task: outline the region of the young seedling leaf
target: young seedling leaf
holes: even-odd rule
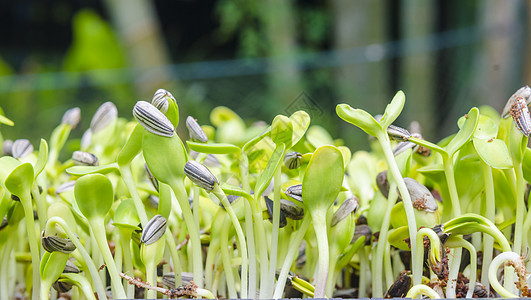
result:
[[[267,165],[265,169],[261,174],[257,181],[255,189],[255,193],[259,196],[263,193],[271,181],[277,168],[281,165],[282,161],[282,157],[285,149],[285,145],[280,143],[275,149],[272,155],[269,160]]]
[[[336,112],[340,118],[358,127],[364,131],[368,134],[376,137],[379,133],[383,131],[382,125],[375,120],[369,113],[361,109],[355,109],[347,104],[339,104],[336,108]]]
[[[502,169],[507,169],[513,167],[513,163],[506,144],[502,140],[498,139],[489,139],[473,138],[473,144],[476,151],[482,160],[488,165],[493,168]]]
[[[89,220],[101,219],[103,220],[113,204],[114,198],[114,190],[111,181],[106,176],[99,174],[89,174],[77,179],[74,191],[76,203],[81,213]]]
[[[241,149],[234,145],[226,143],[201,143],[197,142],[187,141],[189,148],[197,152],[209,154],[224,154],[237,153],[241,151]]]
[[[464,122],[463,126],[456,135],[445,148],[450,157],[460,149],[464,144],[470,140],[476,129],[478,125],[479,119],[479,109],[473,107],[468,113],[466,117],[466,121]]]
[[[397,119],[401,112],[404,106],[405,102],[405,95],[402,91],[398,91],[396,95],[394,96],[392,100],[387,106],[385,110],[382,118],[380,121],[381,126],[385,129],[390,125]]]

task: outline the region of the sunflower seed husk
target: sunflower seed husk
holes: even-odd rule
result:
[[[409,149],[413,148],[417,146],[415,143],[411,142],[399,142],[395,148],[393,150],[393,155],[396,156],[405,151]]]
[[[264,197],[266,205],[269,215],[269,219],[272,223],[273,215],[273,208],[274,204],[273,202],[269,197],[265,196]],[[287,225],[287,221],[286,217],[282,211],[280,211],[279,228],[282,228],[286,226]]]
[[[62,293],[66,293],[72,289],[73,285],[69,283],[57,280],[52,285],[52,286],[57,292]]]
[[[355,232],[353,237],[352,242],[354,242],[359,238],[362,236],[365,236],[365,245],[370,245],[371,241],[372,231],[369,226],[365,224],[360,224],[362,225],[357,225],[355,228]]]
[[[116,107],[114,103],[109,101],[102,104],[97,110],[93,116],[90,125],[90,129],[92,133],[96,133],[108,126],[111,123],[116,120],[118,116],[118,112]]]
[[[474,298],[485,299],[490,297],[489,293],[486,287],[482,284],[476,281],[473,293],[474,297]]]
[[[67,260],[63,273],[79,273],[81,272],[79,268],[73,263],[69,260]]]
[[[531,101],[531,89],[530,87],[526,85],[518,90],[510,97],[505,106],[502,112],[502,117],[505,118],[509,117],[511,109],[516,99],[520,97],[523,98],[526,102],[528,105]]]
[[[408,275],[407,271],[403,271],[399,276],[399,277],[389,288],[385,295],[385,298],[401,298],[405,297],[410,288],[411,288],[412,280],[411,276]]]
[[[158,208],[159,202],[159,197],[155,195],[150,195],[148,199],[149,199],[149,202],[148,202],[150,206],[154,208]]]
[[[3,149],[3,155],[6,156],[12,156],[12,151],[13,141],[9,139],[5,139],[2,145]]]
[[[240,196],[232,195],[227,195],[227,198],[230,204],[232,204],[236,199],[240,198]],[[219,204],[224,210],[225,208],[222,202],[220,200]]]
[[[41,243],[44,249],[48,252],[52,252],[56,251],[64,253],[70,253],[72,252],[77,248],[69,238],[62,238],[57,236],[51,235],[53,236],[45,236],[43,230],[41,238]]]
[[[204,159],[203,164],[208,167],[221,167],[222,165],[218,158],[213,154],[207,154],[206,158]],[[190,155],[193,159],[197,159],[198,155],[199,157],[199,152],[198,152],[191,150],[190,151]]]
[[[174,126],[164,114],[151,104],[147,102],[143,101],[138,101],[135,105],[133,109],[133,115],[138,122],[148,131],[154,134],[166,137],[171,137],[175,134],[175,130]]]
[[[436,200],[428,189],[423,185],[417,181],[411,178],[405,177],[404,181],[410,195],[413,207],[419,210],[432,213],[438,209],[437,201]]]
[[[531,118],[526,102],[523,97],[519,97],[515,99],[515,100],[512,106],[511,105],[510,113],[514,121],[516,126],[520,131],[523,134],[528,138],[531,133]]]
[[[169,107],[169,101],[172,100],[175,102],[175,99],[172,94],[168,91],[164,89],[158,89],[155,93],[152,99],[152,104],[163,113],[165,114],[167,111]]]
[[[211,192],[214,188],[215,184],[219,183],[216,177],[211,173],[207,167],[200,163],[195,161],[188,161],[185,166],[184,172],[189,179],[194,183],[204,189]]]
[[[189,131],[190,137],[193,141],[198,141],[204,143],[208,142],[208,139],[206,134],[199,124],[198,124],[197,120],[192,117],[193,116],[188,116],[186,120],[186,127],[187,127]]]
[[[8,223],[7,218],[8,217],[4,216],[1,223],[0,224],[0,230],[4,229],[3,228],[7,227]]]
[[[97,166],[99,163],[98,158],[93,154],[88,152],[80,151],[74,151],[72,155],[72,159],[74,163],[75,164],[81,166]]]
[[[304,216],[304,209],[291,201],[283,199],[280,199],[281,208],[280,208],[282,213],[284,214],[286,218],[289,218],[295,220],[301,220]]]
[[[18,139],[13,142],[12,149],[12,156],[15,158],[22,158],[32,153],[34,149],[32,144],[31,144],[29,140],[25,139]]]
[[[91,143],[92,135],[92,131],[89,129],[85,131],[81,138],[80,145],[80,149],[83,150],[89,148],[89,147]]]
[[[174,272],[169,272],[171,273],[167,273],[162,276],[162,283],[166,286],[170,288],[175,288],[175,276]],[[190,284],[191,281],[193,281],[193,273],[185,272],[181,272],[182,285],[186,285]]]
[[[163,216],[159,215],[155,215],[146,225],[142,232],[141,238],[141,242],[147,245],[154,243],[161,238],[164,234],[166,230],[167,226],[167,220]]]
[[[411,133],[406,129],[393,125],[389,125],[388,129],[387,127],[387,132],[390,138],[394,140],[402,141],[406,141],[411,135]]]
[[[354,196],[352,196],[344,201],[339,208],[335,212],[331,221],[331,226],[334,226],[350,214],[356,212],[359,207],[359,203],[358,199]]]
[[[79,124],[81,117],[81,111],[79,107],[75,107],[70,109],[65,112],[62,118],[62,124],[67,124],[74,128]]]
[[[61,193],[74,190],[75,185],[76,181],[74,180],[70,180],[72,181],[68,181],[60,185],[56,190],[55,188],[55,193],[56,195]]]
[[[291,152],[286,154],[284,162],[285,166],[289,169],[295,169],[299,168],[302,162],[302,154],[297,152]]]
[[[292,198],[301,202],[303,202],[302,195],[302,184],[299,184],[295,185],[288,187],[284,193],[288,196]]]
[[[376,179],[376,183],[380,191],[385,197],[386,199],[388,196],[390,187],[389,182],[387,176],[387,170],[384,170],[378,174]]]
[[[441,224],[434,226],[432,229],[437,235],[439,237],[441,245],[445,245],[444,244],[448,239],[450,236],[449,234],[444,232],[444,229],[442,224]]]
[[[14,201],[20,202],[20,198],[17,196],[13,194],[12,193],[10,198]]]
[[[147,173],[148,177],[154,188],[158,191],[159,191],[159,184],[158,180],[154,177],[149,168],[147,164],[144,165],[144,166]]]

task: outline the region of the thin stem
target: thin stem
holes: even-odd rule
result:
[[[409,232],[411,246],[412,270],[416,270],[416,255],[417,257],[416,248],[416,239],[415,239],[417,232],[417,228],[414,210],[409,193],[393,155],[389,138],[386,132],[381,132],[377,137],[384,153],[384,156],[388,166],[391,177],[397,185],[404,204],[404,209],[406,214]]]
[[[470,270],[469,285],[467,293],[465,298],[472,298],[475,286],[476,281],[477,267],[477,253],[475,247],[471,243],[467,241],[462,238],[456,239],[451,239],[445,244],[449,247],[455,248],[456,247],[462,247],[468,250],[470,254]]]
[[[46,204],[44,202],[39,191],[37,184],[34,184],[34,186],[31,192],[32,195],[36,204],[38,216],[39,227],[41,231],[44,230],[47,218]]]
[[[513,251],[519,255],[521,254],[522,246],[523,228],[524,214],[526,210],[525,205],[524,197],[525,191],[525,180],[523,176],[522,165],[518,163],[514,168],[516,176],[516,218],[514,238]]]
[[[175,241],[173,237],[169,228],[168,228],[165,233],[166,239],[166,243],[168,247],[173,267],[175,281],[175,285],[178,286],[182,285],[182,276],[181,278],[182,269],[180,260]]]
[[[257,282],[257,269],[256,264],[257,262],[255,254],[255,245],[253,223],[252,219],[253,217],[251,205],[247,200],[244,204],[245,210],[245,231],[248,242],[249,273],[249,288],[248,297],[254,298],[256,294]],[[250,194],[249,173],[249,165],[247,156],[245,153],[241,153],[239,157],[239,167],[242,186],[244,191]]]
[[[37,234],[35,231],[35,223],[33,209],[32,205],[31,198],[29,191],[25,191],[20,197],[21,203],[23,207],[25,217],[26,227],[32,260],[32,272],[33,280],[32,295],[32,299],[34,300],[38,299],[39,295],[40,285],[40,273],[39,275],[40,263],[39,246],[37,242]]]
[[[358,297],[361,298],[366,298],[367,296],[367,280],[369,276],[368,256],[367,254],[368,248],[363,246],[359,254],[360,258],[360,267]]]
[[[145,263],[146,271],[146,281],[152,285],[153,286],[157,286],[157,281],[156,266],[155,262],[151,259],[150,260],[146,265]],[[147,299],[157,299],[157,291],[156,291],[152,289],[147,289],[146,298]]]
[[[391,247],[389,243],[384,243],[386,244],[384,256],[384,262],[385,280],[386,284],[384,288],[384,290],[386,290],[394,283],[393,268],[391,260],[390,247]]]
[[[316,236],[319,255],[318,256],[318,263],[317,267],[319,271],[315,279],[316,286],[315,287],[314,298],[325,298],[326,284],[328,276],[329,270],[329,253],[327,232],[326,219],[326,212],[316,211],[317,212],[312,212],[313,226]]]
[[[311,224],[311,218],[309,215],[305,215],[299,228],[294,235],[291,236],[288,252],[285,259],[279,274],[273,296],[273,299],[280,299],[282,296],[286,282],[287,276],[295,258],[298,253],[298,248]]]
[[[129,237],[131,236],[130,230],[121,229],[119,234],[124,261],[124,270],[126,274],[133,274],[134,270],[130,246],[130,241]],[[135,290],[134,291],[134,286],[130,285],[126,283],[126,294],[128,299],[133,299]]]
[[[229,252],[229,244],[228,246],[229,233],[229,229],[222,231],[221,242],[221,255],[224,268],[224,273],[226,278],[229,295],[229,299],[237,299],[237,293],[235,287],[235,282],[234,277],[231,260]],[[225,217],[224,227],[229,227],[229,219]]]
[[[420,269],[418,269],[413,271],[413,285],[417,285],[421,283],[422,279],[423,268],[424,262],[424,241],[423,243],[424,236],[428,237],[430,241],[430,246],[431,250],[429,251],[434,251],[436,258],[440,252],[440,245],[439,238],[435,232],[430,228],[420,228],[416,236],[417,248],[417,255],[416,260],[417,258],[416,267]]]
[[[482,161],[481,166],[485,184],[486,209],[486,213],[485,217],[494,223],[495,213],[495,194],[493,180],[492,170],[486,163]],[[483,259],[482,266],[481,283],[485,286],[487,290],[490,290],[490,285],[488,277],[488,273],[483,270],[488,270],[492,260],[493,252],[494,238],[487,234],[483,234]]]
[[[138,193],[134,179],[132,175],[131,169],[130,165],[125,165],[119,167],[122,179],[123,179],[132,198],[139,218],[141,223],[144,229],[148,222],[148,218],[143,204],[141,199]]]
[[[440,298],[439,294],[434,291],[433,289],[426,285],[422,284],[417,284],[412,287],[408,292],[406,296],[406,298],[414,299],[420,295],[423,295],[428,297],[432,299],[440,299]]]
[[[99,299],[106,299],[106,295],[105,290],[101,281],[98,275],[98,271],[88,253],[75,234],[70,228],[68,224],[60,217],[51,217],[48,221],[52,225],[58,224],[62,228],[81,254],[92,278],[92,281],[94,285]]]
[[[233,226],[234,226],[239,243],[240,251],[242,259],[241,272],[241,297],[246,299],[248,290],[247,286],[248,274],[248,268],[247,247],[245,237],[243,231],[236,215],[231,205],[222,189],[216,184],[213,191],[216,196],[223,204],[231,220]]]
[[[265,292],[266,297],[270,297],[273,292],[273,288],[275,280],[275,275],[277,262],[278,248],[279,227],[280,215],[280,195],[281,173],[281,168],[277,167],[274,175],[274,179],[273,212],[272,227],[271,238],[271,249],[269,267],[269,275],[266,280],[268,280],[267,288],[268,288]]]
[[[518,295],[514,294],[507,290],[498,282],[497,275],[497,270],[500,266],[502,264],[509,260],[516,260],[521,259],[519,255],[513,252],[503,252],[497,256],[493,259],[488,270],[488,275],[490,283],[493,289],[501,296],[505,298],[520,298]],[[507,275],[507,273],[504,274]]]
[[[202,251],[200,241],[199,230],[195,223],[190,207],[184,186],[183,182],[179,180],[171,180],[170,186],[174,192],[177,199],[181,208],[184,220],[190,236],[190,241],[193,254],[192,261],[194,280],[198,287],[203,288],[203,276],[202,255]]]
[[[90,226],[97,243],[102,255],[109,273],[111,280],[111,285],[113,290],[113,294],[115,298],[120,299],[124,299],[126,296],[125,292],[121,283],[121,279],[114,263],[112,255],[108,246],[107,241],[103,219],[97,219],[90,222]]]

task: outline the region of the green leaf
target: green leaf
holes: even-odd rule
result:
[[[437,145],[422,139],[413,137],[409,137],[411,138],[408,138],[408,141],[412,142],[420,146],[421,146],[425,147],[442,155],[448,155],[447,151],[439,146]]]
[[[383,131],[382,125],[375,120],[369,113],[363,110],[359,109],[355,109],[347,104],[339,104],[336,108],[336,112],[339,117],[345,121],[350,123],[358,127],[364,131],[368,134],[376,137],[379,133]]]
[[[488,139],[473,138],[473,144],[476,151],[482,160],[488,165],[493,168],[502,169],[507,169],[513,167],[513,163],[506,144],[502,140],[498,139],[494,139],[486,140]]]
[[[34,170],[34,178],[35,178],[42,172],[45,167],[48,160],[48,146],[47,142],[43,139],[41,139],[39,149],[37,160],[35,163]]]
[[[480,115],[478,125],[476,130],[474,133],[474,138],[487,139],[492,139],[496,138],[498,131],[498,124],[491,119],[483,115]],[[462,117],[459,121],[460,123],[462,119],[463,125],[466,118]]]
[[[241,149],[234,145],[226,143],[202,143],[187,141],[187,143],[190,149],[197,152],[211,154],[224,154],[237,153],[241,151]]]
[[[396,95],[394,96],[392,100],[387,106],[385,110],[382,118],[380,121],[381,126],[385,129],[395,121],[401,113],[405,103],[405,95],[402,91],[398,91]]]
[[[113,219],[113,226],[124,228],[127,228],[133,230],[141,230],[138,226],[140,222],[134,203],[133,199],[123,199],[116,209]]]
[[[409,238],[409,230],[408,226],[404,226],[391,230],[390,231],[388,237],[388,242],[393,246],[401,250],[409,251],[411,250],[409,244],[405,242],[405,239]]]
[[[270,134],[271,128],[272,127],[268,127],[264,132],[250,140],[246,143],[245,144],[242,149],[242,152],[246,153],[254,146],[258,143],[264,138]]]
[[[451,158],[464,144],[470,140],[476,129],[478,125],[479,121],[479,110],[474,106],[468,113],[465,121],[462,127],[456,135],[445,148]]]
[[[325,213],[334,202],[337,197],[342,185],[344,175],[343,160],[341,152],[335,146],[322,146],[315,151],[306,169],[302,183],[302,193],[303,203],[305,207],[313,216],[315,212]]]
[[[6,117],[0,114],[0,124],[2,124],[10,126],[14,126],[14,122]]]
[[[265,169],[261,174],[257,181],[255,189],[255,195],[260,196],[264,191],[267,187],[271,181],[277,168],[281,165],[283,156],[285,149],[285,145],[280,143],[275,149],[272,155],[269,160],[267,165]]]
[[[66,170],[67,173],[74,176],[81,176],[85,175],[98,173],[101,174],[107,174],[114,171],[119,171],[119,168],[117,163],[111,163],[111,164],[96,166],[74,166],[67,169]]]
[[[293,135],[293,127],[291,123],[289,118],[283,115],[277,115],[274,119],[271,126],[271,138],[274,143],[278,145],[281,144],[285,144],[287,149],[289,147],[290,149]]]
[[[304,111],[296,111],[296,112],[292,114],[289,118],[293,128],[293,135],[291,145],[296,145],[304,135],[306,132],[309,126],[310,122],[310,116]]]
[[[164,183],[169,184],[171,180],[175,179],[184,180],[184,167],[187,161],[187,156],[186,151],[179,137],[175,135],[169,138],[161,136],[145,131],[143,139],[143,152],[146,163],[155,178]]]
[[[111,181],[106,176],[99,174],[90,174],[79,178],[76,182],[74,190],[75,200],[80,211],[89,221],[93,221],[96,219],[101,219],[103,220],[111,208],[114,201],[114,190]]]
[[[13,169],[13,170],[5,180],[5,188],[13,194],[18,195],[22,195],[26,192],[28,192],[31,190],[34,180],[34,171],[33,166],[29,163],[23,163]]]

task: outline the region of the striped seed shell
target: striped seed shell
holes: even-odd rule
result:
[[[474,296],[481,299],[482,298],[489,298],[490,296],[488,291],[486,287],[482,284],[476,281],[473,293]]]
[[[502,117],[504,118],[508,118],[510,114],[511,108],[513,105],[516,99],[520,97],[523,98],[526,102],[528,105],[531,101],[531,89],[530,87],[526,85],[518,90],[510,97],[505,106],[502,112]]]
[[[216,183],[219,183],[216,177],[211,173],[207,167],[200,163],[195,161],[188,161],[185,166],[184,171],[186,175],[193,183],[206,190],[209,191],[213,190]]]
[[[169,272],[171,273],[167,273],[162,276],[162,283],[166,286],[170,288],[175,288],[175,276],[174,272]],[[190,284],[191,281],[193,281],[193,273],[187,272],[181,272],[182,285],[186,285]]]
[[[353,237],[352,242],[354,242],[359,238],[362,236],[365,236],[365,245],[370,245],[371,241],[372,231],[369,226],[365,224],[360,224],[362,225],[357,225],[355,228],[355,232]]]
[[[74,128],[79,124],[81,117],[81,111],[79,107],[75,107],[70,109],[65,112],[62,118],[62,124],[68,124],[73,128]]]
[[[57,292],[62,293],[66,293],[72,289],[73,285],[70,283],[65,282],[58,280],[52,284],[52,286]]]
[[[526,101],[521,97],[517,97],[510,109],[510,114],[514,121],[516,126],[524,135],[528,137],[531,133],[531,116],[530,116]]]
[[[154,177],[149,168],[147,164],[145,164],[145,169],[147,173],[148,177],[154,188],[158,191],[159,191],[159,184],[158,180]]]
[[[146,225],[142,232],[141,238],[141,242],[147,245],[154,243],[161,238],[164,234],[166,230],[167,226],[167,220],[163,216],[159,215],[155,215]]]
[[[423,185],[414,179],[406,177],[405,176],[404,181],[410,195],[413,207],[419,210],[434,213],[438,208],[437,202],[436,200],[428,189]]]
[[[213,154],[207,154],[206,158],[204,159],[203,164],[208,167],[221,167],[222,165],[218,158]],[[192,158],[197,159],[199,152],[198,152],[191,150],[190,149],[190,154]]]
[[[69,260],[67,260],[65,267],[63,271],[63,273],[79,273],[81,272],[79,268],[73,263]]]
[[[76,181],[75,180],[71,180],[62,184],[54,190],[56,195],[61,193],[74,190],[75,185]]]
[[[406,129],[393,125],[389,125],[388,129],[387,127],[387,132],[390,138],[394,140],[402,141],[406,141],[411,135],[410,132]]]
[[[413,148],[417,146],[416,144],[412,142],[405,141],[403,142],[399,142],[395,148],[393,150],[393,155],[396,156],[405,151],[409,149]]]
[[[18,139],[13,142],[12,149],[12,156],[15,158],[22,158],[32,153],[34,149],[32,144],[31,144],[29,140],[25,139]]]
[[[111,123],[116,120],[118,116],[118,112],[116,107],[114,103],[109,101],[104,103],[98,108],[93,117],[91,121],[90,127],[91,133],[96,133],[108,126]]]
[[[350,214],[354,213],[358,210],[359,206],[359,202],[357,198],[353,196],[344,201],[339,208],[335,212],[331,221],[331,226],[334,226]]]
[[[302,196],[302,184],[299,184],[295,185],[288,187],[284,193],[288,196],[292,198],[301,202],[303,201]]]
[[[133,109],[133,115],[138,122],[148,131],[154,134],[166,137],[172,137],[175,133],[175,129],[173,125],[165,115],[160,111],[156,107],[149,103],[144,101],[138,101],[135,105]]]
[[[44,249],[48,252],[52,252],[56,251],[64,253],[70,253],[72,252],[77,248],[69,238],[63,238],[56,236],[53,235],[49,236],[45,236],[43,230],[41,238],[41,243]]]
[[[163,113],[165,114],[167,111],[169,107],[169,101],[172,100],[175,102],[175,99],[172,94],[168,91],[164,89],[158,89],[155,93],[152,99],[152,104]]]
[[[296,169],[300,167],[302,160],[302,154],[297,152],[291,152],[286,154],[284,162],[287,168],[290,169]]]
[[[273,202],[269,197],[265,196],[264,197],[266,205],[269,215],[269,219],[272,223],[273,215],[273,208],[274,204]],[[282,228],[286,226],[287,225],[287,221],[286,217],[282,211],[280,211],[279,228]]]
[[[198,124],[197,120],[192,117],[193,116],[188,116],[186,120],[186,127],[187,127],[189,131],[190,137],[192,140],[197,141],[204,143],[208,142],[208,139],[206,134],[199,124]]]
[[[72,155],[72,159],[74,163],[74,164],[82,166],[97,166],[99,163],[98,158],[93,154],[88,152],[80,151],[74,151]]]
[[[280,206],[281,212],[286,216],[284,217],[289,218],[295,220],[301,220],[304,216],[304,209],[291,201],[283,199],[280,199],[280,203],[281,207]]]
[[[3,151],[3,155],[6,156],[12,156],[12,151],[13,141],[9,139],[5,139],[2,145]]]

